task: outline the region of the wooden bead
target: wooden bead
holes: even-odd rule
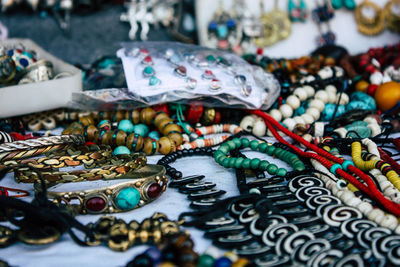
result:
[[[117,132],[116,138],[116,142],[117,146],[124,146],[126,145],[126,141],[127,133],[121,130]]]
[[[79,120],[83,126],[94,125],[94,121],[92,117],[90,116],[83,116],[79,118]]]
[[[145,138],[144,142],[143,151],[147,155],[153,155],[158,152],[159,146],[159,145],[158,141],[154,140],[153,140],[150,138]]]
[[[178,125],[174,123],[170,123],[168,124],[163,128],[162,133],[165,137],[166,136],[171,132],[177,132],[181,133],[182,131],[181,127]]]
[[[115,115],[115,120],[118,122],[124,119],[126,119],[126,114],[127,112],[123,110],[118,110]]]
[[[156,126],[159,132],[162,132],[165,126],[168,124],[173,122],[171,118],[167,117],[169,118],[166,118],[159,120],[157,125]]]
[[[88,141],[97,141],[98,131],[97,127],[93,125],[89,125],[86,129],[87,137]]]
[[[140,111],[140,121],[145,124],[150,125],[152,123],[153,119],[156,114],[156,110],[155,112],[152,108],[149,107],[146,107]]]
[[[127,138],[126,145],[130,150],[139,151],[142,149],[144,141],[142,136],[138,135],[139,134],[131,133]]]
[[[153,122],[156,127],[158,127],[159,124],[163,119],[168,118],[170,119],[168,115],[169,114],[164,113],[166,112],[161,112],[159,113],[158,113],[155,115],[154,122]]]
[[[159,145],[159,152],[164,155],[171,153],[175,151],[175,146],[173,141],[168,137],[164,136],[165,137],[161,137],[158,141]]]
[[[101,144],[106,145],[112,145],[112,141],[113,135],[114,134],[113,131],[109,130],[110,131],[106,131],[101,138]]]

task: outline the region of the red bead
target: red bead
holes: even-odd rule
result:
[[[257,55],[263,55],[263,48],[259,47],[257,50]]]
[[[376,68],[371,64],[369,65],[365,68],[365,71],[370,72],[368,73],[372,73],[375,72]]]
[[[146,55],[150,53],[149,52],[147,49],[141,49],[140,51],[141,53]]]
[[[106,203],[104,199],[100,197],[93,197],[89,199],[88,199],[85,204],[86,209],[90,211],[97,212],[98,212],[104,209],[106,205]]]
[[[227,40],[219,40],[218,43],[218,47],[222,49],[227,49],[229,48],[229,44]]]
[[[146,56],[143,60],[143,63],[146,64],[152,64],[153,62],[151,57],[150,56]]]
[[[367,94],[371,96],[374,96],[376,89],[377,91],[378,85],[374,84],[370,84],[367,89]]]
[[[86,142],[85,145],[86,146],[93,145],[97,145],[93,142]]]
[[[210,70],[205,70],[204,74],[205,72],[205,75],[209,76],[213,76],[213,72]]]
[[[161,191],[162,190],[160,185],[158,183],[154,183],[150,185],[147,190],[147,196],[152,199],[156,198],[160,195]]]
[[[186,114],[186,120],[190,123],[195,124],[199,122],[203,113],[204,107],[203,109],[203,105],[200,104],[202,103],[196,102],[192,102],[189,106],[189,107]]]

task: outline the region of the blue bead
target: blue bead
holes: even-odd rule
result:
[[[115,148],[113,152],[113,155],[124,155],[122,154],[130,155],[130,150],[125,146],[119,146]]]
[[[217,29],[217,33],[219,38],[224,39],[226,38],[228,34],[228,30],[227,26],[223,25],[218,25]]]
[[[142,136],[142,137],[146,137],[149,132],[149,129],[147,125],[143,124],[138,124],[134,125],[134,132]]]
[[[162,258],[162,254],[160,250],[156,247],[152,246],[153,247],[149,247],[144,253],[145,254],[151,258],[153,260],[154,264],[159,264],[161,262]]]
[[[127,133],[128,134],[132,133],[134,131],[134,127],[133,123],[129,120],[125,119],[126,120],[121,120],[118,125],[118,129],[123,131]]]
[[[140,195],[139,191],[135,188],[131,187],[126,187],[119,191],[119,192],[115,200],[117,207],[123,210],[128,210],[132,209],[137,206],[140,200]]]
[[[214,264],[214,267],[230,267],[232,265],[232,261],[228,258],[226,257],[222,257],[218,259],[217,259]]]
[[[210,21],[208,28],[213,31],[217,29],[218,25],[216,22],[212,21],[211,23]]]
[[[151,131],[148,135],[148,137],[153,138],[151,139],[159,140],[160,137],[158,132],[156,131]]]
[[[226,23],[227,27],[229,28],[233,28],[237,25],[236,24],[235,20],[231,19],[229,19]]]

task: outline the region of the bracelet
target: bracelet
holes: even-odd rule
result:
[[[49,191],[47,193],[48,198],[53,199],[54,203],[59,204],[64,203],[77,209],[77,211],[83,214],[92,213],[112,213],[128,211],[142,206],[154,200],[164,192],[166,188],[168,180],[165,175],[165,168],[160,165],[147,165],[126,176],[129,180],[124,182],[105,187],[80,191],[59,192]],[[40,183],[35,183],[35,191],[41,191]],[[72,204],[71,200],[79,200],[79,205]],[[56,184],[53,183],[48,185],[49,189]]]
[[[20,163],[42,170],[42,174],[44,179],[49,182],[59,183],[72,182],[77,182],[85,180],[95,180],[104,179],[104,180],[120,178],[129,175],[135,170],[141,168],[146,165],[147,159],[144,153],[135,153],[131,155],[123,155],[113,156],[110,146],[100,146],[92,145],[88,146],[74,147],[67,150],[67,156],[64,151],[52,154],[47,157],[36,159],[30,159],[22,160]],[[15,180],[18,182],[31,183],[39,179],[36,172],[32,172],[29,168],[24,167],[20,168],[16,164],[15,175]],[[66,167],[82,165],[86,168],[91,170],[74,170],[69,172],[63,171],[53,171],[56,169]],[[12,162],[4,162],[10,165],[18,163],[14,161]]]
[[[17,141],[8,143],[4,143],[0,145],[0,162],[10,160],[16,160],[29,157],[37,156],[42,154],[64,149],[73,144],[80,145],[84,144],[86,139],[81,135],[63,135],[59,136],[54,136],[44,137],[22,141]]]

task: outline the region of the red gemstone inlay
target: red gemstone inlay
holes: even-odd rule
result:
[[[186,74],[187,71],[185,66],[179,66],[177,69],[178,72],[182,74]]]
[[[213,72],[210,70],[205,70],[204,74],[208,76],[213,76]]]
[[[152,60],[151,56],[147,56],[142,60],[146,63],[151,63],[152,61]]]
[[[150,52],[146,49],[142,49],[139,51],[143,54],[147,54]]]
[[[103,210],[105,207],[106,203],[104,199],[100,197],[93,197],[87,200],[85,205],[87,210],[97,212]]]
[[[158,183],[154,183],[150,185],[147,190],[147,196],[150,198],[155,198],[159,196],[161,192],[161,187]]]

